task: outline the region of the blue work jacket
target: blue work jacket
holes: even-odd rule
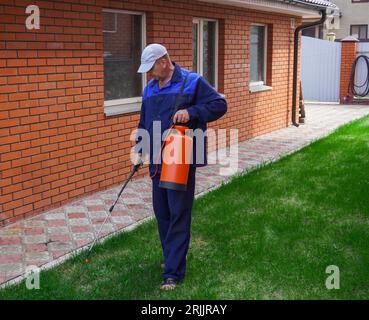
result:
[[[156,168],[158,173],[162,172],[160,164],[157,169],[153,161],[157,158],[157,153],[153,147],[154,143],[161,145],[162,141],[153,141],[153,121],[161,121],[161,137],[163,136],[163,132],[172,125],[171,118],[175,107],[176,97],[180,92],[185,75],[187,78],[183,92],[178,104],[180,109],[187,109],[191,120],[186,124],[192,129],[200,129],[206,132],[208,122],[214,121],[222,117],[227,112],[227,103],[225,99],[200,75],[182,68],[179,65],[172,61],[175,68],[171,80],[160,89],[158,85],[158,80],[152,78],[144,89],[139,123],[138,128],[145,129],[149,132],[150,138],[150,159],[149,168],[150,174],[154,173]],[[193,138],[193,153],[194,165],[198,167],[207,165],[207,157],[206,153],[207,147],[207,139],[202,143],[204,158],[197,159],[196,154],[196,137]],[[142,148],[136,147],[136,152],[142,153]],[[136,142],[141,141],[142,137],[137,137]]]

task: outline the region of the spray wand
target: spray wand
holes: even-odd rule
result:
[[[110,207],[109,212],[106,217],[100,228],[98,232],[95,236],[94,240],[86,252],[86,254],[84,260],[85,263],[89,263],[90,261],[89,257],[92,251],[93,247],[94,247],[101,232],[103,227],[107,221],[110,216],[111,218],[111,214],[123,191],[136,172],[137,172],[142,164],[143,164],[142,159],[139,159],[138,163],[134,165],[131,172],[129,176],[122,187],[113,205]]]

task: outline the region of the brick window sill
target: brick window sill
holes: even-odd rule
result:
[[[272,87],[264,85],[250,85],[249,90],[250,93],[252,93],[256,92],[272,90]]]
[[[135,112],[139,112],[141,109],[142,98],[132,98],[125,101],[124,100],[112,102],[106,101],[104,104],[104,112],[107,117],[130,113]]]

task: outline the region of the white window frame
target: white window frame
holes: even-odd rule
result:
[[[203,35],[203,22],[206,21],[215,22],[215,67],[215,71],[214,69],[215,75],[215,89],[218,90],[218,64],[219,42],[219,24],[218,20],[214,19],[206,18],[199,18],[195,17],[197,18],[193,18],[193,24],[197,24],[198,25],[198,29],[197,40],[198,38],[197,47],[197,62],[198,68],[197,73],[198,73],[203,76],[203,47],[202,43]]]
[[[255,87],[266,86],[267,68],[267,60],[268,50],[267,46],[268,42],[268,25],[266,24],[255,23],[251,23],[251,27],[253,26],[263,26],[265,27],[264,32],[264,67],[264,72],[263,76],[264,80],[262,81],[252,81],[251,78],[251,49],[250,52],[250,87]],[[251,28],[250,29],[250,36],[251,34]]]
[[[133,97],[121,99],[117,99],[106,101],[104,101],[104,113],[108,116],[112,116],[120,114],[128,113],[133,112],[140,111],[141,108],[142,98],[141,96],[137,97]],[[124,10],[110,9],[103,9],[103,12],[118,13],[133,15],[137,15],[141,16],[141,29],[142,33],[141,37],[142,41],[141,45],[143,49],[146,45],[146,13],[142,12]],[[146,86],[147,77],[145,72],[142,76],[142,89]]]

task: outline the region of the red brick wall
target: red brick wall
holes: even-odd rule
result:
[[[192,65],[192,17],[203,17],[219,19],[219,91],[224,93],[229,105],[229,110],[226,116],[210,125],[214,128],[238,128],[240,141],[287,126],[290,122],[292,91],[293,33],[289,16],[252,11],[244,9],[212,5],[188,0],[182,1],[154,1],[149,0],[133,1],[31,1],[41,8],[41,29],[29,31],[25,27],[25,9],[30,1],[15,0],[0,0],[0,170],[0,224],[7,224],[20,218],[33,215],[53,207],[59,206],[76,198],[120,183],[130,170],[129,152],[132,144],[129,140],[130,131],[137,126],[139,112],[111,117],[104,116],[102,8],[113,8],[146,12],[147,43],[157,42],[162,43],[167,47],[172,58],[182,66],[190,69]],[[248,90],[249,72],[249,35],[251,22],[267,23],[271,26],[269,50],[268,84],[273,85],[273,90],[250,94]],[[297,17],[296,26],[302,22]],[[141,174],[146,174],[146,170],[141,170]]]
[[[343,40],[341,43],[341,67],[340,90],[340,103],[353,103],[353,96],[351,92],[349,92],[349,98],[347,102],[345,99],[347,95],[348,87],[350,79],[352,66],[356,58],[357,50],[357,41],[350,41]]]

